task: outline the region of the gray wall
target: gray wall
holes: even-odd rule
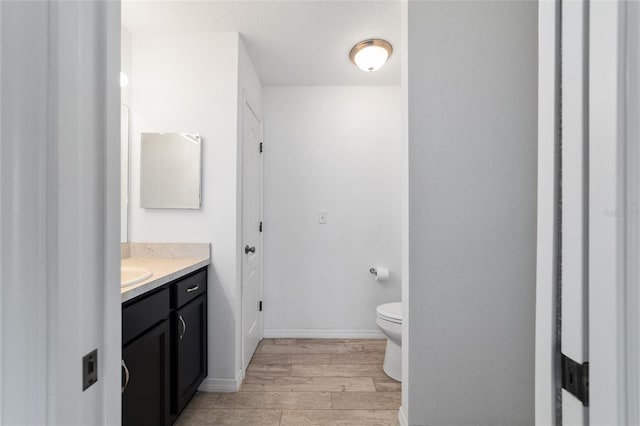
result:
[[[409,290],[403,299],[409,303],[409,349],[408,378],[403,390],[409,392],[405,407],[410,425],[460,425],[471,424],[532,425],[534,421],[534,345],[536,222],[537,116],[537,2],[505,1],[435,2],[409,2],[408,16],[409,68]]]

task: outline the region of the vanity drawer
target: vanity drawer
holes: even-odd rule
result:
[[[174,282],[173,287],[174,294],[172,307],[177,309],[202,294],[205,293],[207,285],[207,272],[205,268],[189,276]]]
[[[149,296],[139,300],[135,299],[122,309],[122,340],[124,346],[134,338],[169,316],[170,308],[170,296],[168,287],[161,290]]]

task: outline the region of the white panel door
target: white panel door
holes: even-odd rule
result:
[[[580,0],[562,1],[562,79],[561,135],[562,151],[561,180],[561,286],[562,290],[561,347],[562,353],[577,363],[583,363],[588,360],[587,322],[588,254],[588,126],[587,57],[585,53],[587,46],[587,2]],[[579,399],[562,389],[562,422],[564,426],[583,425],[588,424],[588,412]]]
[[[246,369],[262,337],[263,330],[260,303],[262,295],[262,242],[260,228],[262,201],[262,165],[260,144],[262,140],[262,128],[260,120],[249,102],[245,101],[243,107],[242,149],[243,153],[242,188],[242,322],[243,344],[242,355],[243,371]]]
[[[121,423],[121,324],[119,204],[119,125],[120,1],[83,2],[58,0],[43,2],[0,2],[0,359],[0,425],[115,425]],[[83,391],[83,356],[97,349],[97,381]]]
[[[561,228],[558,264],[561,269],[562,353],[578,363],[589,362],[589,398],[588,409],[568,391],[562,390],[562,425],[639,425],[640,341],[640,296],[638,257],[640,242],[638,206],[640,198],[640,147],[638,136],[640,46],[640,6],[635,2],[562,0],[561,9],[550,3],[541,4],[542,41],[554,30],[556,13],[561,13],[561,44],[541,43],[541,92],[546,96],[540,98],[540,149],[545,155],[539,157],[540,207],[547,207],[547,214],[539,217],[539,249],[538,298],[537,337],[536,424],[555,424],[556,398],[549,398],[549,360],[544,358],[551,352],[548,337],[555,330],[544,316],[550,312],[548,301],[551,288],[549,276],[554,266],[548,254],[552,247],[551,228],[555,229],[548,205],[555,199],[554,188],[561,192]],[[554,116],[561,121],[561,184],[556,186],[549,183],[551,167],[556,159],[551,153],[553,123],[549,117],[557,104],[562,112]],[[552,83],[550,62],[561,45],[561,84]],[[561,92],[561,102],[556,103],[552,88]]]

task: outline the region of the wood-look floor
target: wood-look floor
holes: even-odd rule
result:
[[[247,374],[240,391],[236,393],[197,393],[176,422],[177,426],[218,425],[266,426],[273,425],[398,425],[397,416],[401,404],[400,383],[388,378],[382,369],[386,340],[302,339],[265,339],[260,344],[247,370]]]

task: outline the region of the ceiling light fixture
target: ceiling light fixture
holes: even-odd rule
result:
[[[351,60],[357,67],[366,72],[372,72],[377,70],[383,66],[394,51],[390,43],[381,39],[369,39],[357,43],[351,50],[349,56]]]

